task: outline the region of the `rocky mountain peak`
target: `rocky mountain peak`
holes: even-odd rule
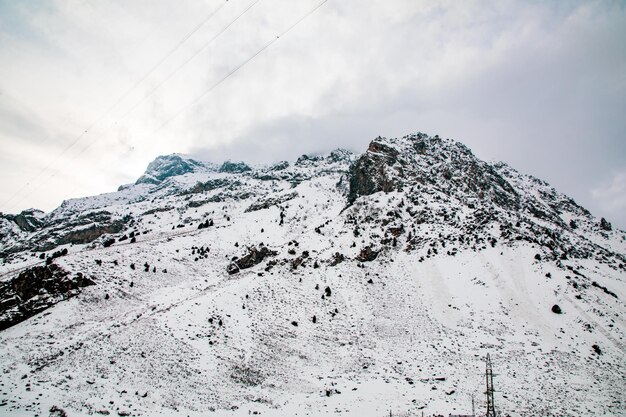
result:
[[[214,169],[208,164],[197,161],[180,154],[172,154],[170,155],[159,156],[149,164],[145,172],[136,182],[136,184],[159,184],[164,180],[170,177],[196,172],[210,170]]]
[[[503,208],[516,210],[519,206],[519,198],[511,185],[489,164],[476,158],[468,148],[458,142],[448,139],[442,139],[437,136],[431,137],[422,133],[418,133],[395,139],[390,139],[379,137],[371,142],[366,153],[360,156],[350,170],[350,182],[349,203],[353,202],[360,196],[369,195],[380,191],[389,192],[419,185],[451,195],[472,206],[490,201]]]

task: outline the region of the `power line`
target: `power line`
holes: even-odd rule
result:
[[[231,26],[245,14],[255,5],[261,0],[255,0],[245,9],[208,41],[185,61],[180,65],[164,79],[151,90],[141,99],[132,106],[116,123],[124,119],[146,100],[152,96],[164,84],[168,81],[190,62],[208,47]]]
[[[197,50],[186,60],[180,65],[147,94],[130,108],[127,112],[108,127],[109,129],[119,122],[125,119],[129,115],[141,104],[150,97],[164,84],[168,81],[185,66],[202,52],[209,46],[222,34],[261,0],[255,0],[225,26],[215,35],[205,43],[202,47]],[[83,154],[94,145],[98,138],[95,138],[95,140],[88,143],[84,148],[71,158],[75,159]],[[33,192],[39,189],[43,184],[39,184]],[[17,202],[19,203],[27,197],[25,196]],[[54,177],[57,173],[53,173],[50,177]],[[155,133],[159,131],[161,127],[155,131]]]
[[[231,76],[241,69],[283,36],[284,36],[325,4],[329,0],[323,0],[294,23],[285,30],[277,35],[277,36],[264,45],[253,54],[206,90],[199,96],[168,119],[155,131],[155,133],[159,131],[164,127],[190,108],[195,105]]]
[[[187,110],[195,105],[221,84],[250,62],[282,37],[283,37],[316,11],[325,4],[329,0],[323,0],[287,28],[273,38],[254,53],[219,80],[188,104],[169,118],[151,133],[154,134],[158,132]],[[76,158],[88,150],[95,142],[91,142],[76,155]],[[236,20],[240,17],[260,0],[256,0],[235,19]],[[233,20],[225,29],[233,23]]]
[[[43,168],[29,180],[16,192],[7,200],[3,202],[1,206],[4,207],[13,200],[33,182],[39,178],[55,164],[73,147],[80,141],[112,111],[132,92],[144,81],[193,35],[203,26],[217,13],[225,6],[228,0],[226,0],[212,11],[199,23],[189,32],[171,49],[138,80],[132,85],[109,107],[93,122],[70,143],[48,164]],[[12,206],[13,208],[27,196],[25,196]]]

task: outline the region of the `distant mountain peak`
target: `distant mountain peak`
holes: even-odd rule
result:
[[[232,173],[241,173],[250,171],[253,169],[249,165],[242,161],[234,161],[228,160],[223,163],[219,169],[219,172]]]
[[[149,164],[145,172],[136,182],[136,184],[159,184],[164,180],[170,177],[201,171],[211,171],[215,169],[210,165],[193,159],[185,155],[179,154],[172,154],[168,155],[159,156]]]

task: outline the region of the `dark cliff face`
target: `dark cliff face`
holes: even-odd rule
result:
[[[401,188],[401,174],[402,167],[398,160],[398,151],[378,141],[382,138],[378,138],[371,142],[367,152],[357,159],[354,164],[350,167],[349,178],[349,186],[348,203],[353,203],[359,196],[370,195],[380,191],[387,192],[398,190]]]

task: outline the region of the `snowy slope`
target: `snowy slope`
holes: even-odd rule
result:
[[[359,416],[469,414],[474,395],[478,413],[484,413],[484,357],[490,352],[496,373],[496,408],[505,415],[624,415],[626,407],[624,371],[625,232],[613,230],[547,184],[499,163],[492,165],[476,159],[467,148],[456,142],[418,134],[396,139],[377,138],[361,156],[338,150],[324,157],[303,156],[295,163],[248,169],[230,162],[226,170],[205,163],[199,169],[166,177],[157,184],[138,183],[109,194],[69,201],[47,216],[39,230],[16,233],[2,248],[5,252],[1,281],[9,284],[30,267],[46,263],[38,257],[46,244],[46,256],[67,247],[69,253],[52,261],[73,274],[80,273],[96,282],[62,296],[45,289],[35,297],[51,307],[0,332],[0,415],[47,415],[58,408],[73,416],[101,414],[157,416],[321,415],[336,414]],[[99,231],[91,242],[57,244],[82,229]],[[155,164],[149,175],[159,178]],[[118,225],[119,231],[98,233]],[[563,313],[551,311],[556,303]],[[169,173],[178,168],[166,163]]]

